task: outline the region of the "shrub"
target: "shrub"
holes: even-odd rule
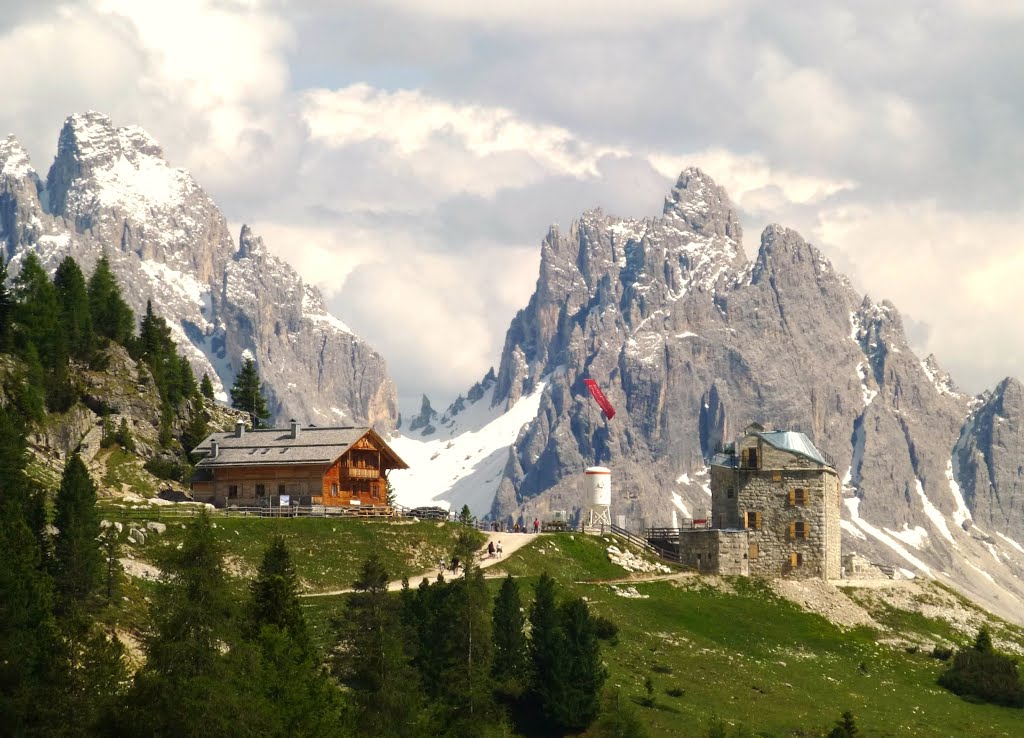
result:
[[[934,658],[943,661],[948,661],[951,657],[953,653],[953,648],[936,645],[933,649],[931,655]]]
[[[938,684],[962,697],[1010,707],[1024,707],[1024,686],[1021,682],[1016,661],[993,650],[990,635],[984,626],[979,632],[973,648],[959,650],[948,669],[939,677]]]
[[[686,692],[681,688],[677,687],[672,687],[665,690],[666,694],[669,696],[678,698],[683,696]]]
[[[591,619],[596,637],[601,640],[615,642],[617,642],[618,627],[614,622],[607,618],[599,615],[593,615]]]
[[[176,459],[160,456],[149,459],[145,462],[144,468],[154,476],[160,479],[176,481],[186,481],[191,474],[191,466]]]

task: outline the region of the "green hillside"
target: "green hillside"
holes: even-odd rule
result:
[[[872,610],[881,627],[842,628],[776,595],[765,583],[741,578],[708,578],[681,574],[646,582],[609,561],[602,538],[575,534],[542,536],[487,571],[488,578],[508,572],[519,578],[527,599],[540,572],[547,571],[558,581],[561,595],[584,597],[593,611],[618,625],[617,639],[601,643],[611,686],[617,687],[651,735],[706,735],[718,719],[730,734],[777,736],[825,735],[843,711],[852,710],[863,736],[1020,736],[1024,730],[1024,711],[964,701],[935,684],[947,663],[932,657],[930,644],[970,643],[971,633],[958,632],[948,621],[878,604]],[[240,583],[254,571],[263,548],[274,534],[283,534],[292,552],[303,589],[316,592],[349,587],[362,560],[373,551],[381,555],[393,579],[430,570],[442,552],[449,551],[461,527],[454,524],[387,522],[352,519],[245,519],[215,515],[216,531],[229,553],[230,569]],[[303,599],[303,607],[316,643],[326,651],[334,641],[333,621],[343,610],[347,595]],[[171,522],[168,532],[132,552],[142,560],[153,556],[158,548],[178,543],[181,523]],[[974,610],[976,617],[986,617],[1002,643],[1024,645],[1021,630]],[[496,592],[499,579],[491,578],[489,587]],[[644,683],[648,678],[653,689],[649,696]],[[932,597],[926,587],[920,597]]]

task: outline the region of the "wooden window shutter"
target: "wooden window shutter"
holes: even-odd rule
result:
[[[790,506],[795,506],[796,502],[796,490],[791,489],[789,492],[789,502]]]
[[[806,539],[808,536],[808,523],[804,521],[801,525],[802,534],[802,538]]]
[[[796,523],[792,521],[789,525],[789,539],[796,539]]]
[[[755,516],[755,524],[754,528],[759,530],[761,527],[761,513],[756,511]]]
[[[782,472],[780,471],[773,471],[772,473],[772,477],[773,481],[777,482],[782,481]]]
[[[790,565],[793,569],[797,568],[798,564],[798,554],[795,552],[791,552],[790,557]]]

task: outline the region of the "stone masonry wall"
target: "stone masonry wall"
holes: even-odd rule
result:
[[[736,530],[727,531],[719,530],[685,530],[680,533],[679,547],[680,563],[701,573],[729,575],[748,575],[749,571],[747,558],[748,538],[748,531]]]

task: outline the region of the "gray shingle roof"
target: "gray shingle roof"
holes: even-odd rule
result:
[[[292,438],[290,429],[247,430],[240,438],[233,432],[211,433],[191,453],[205,457],[197,464],[197,469],[238,465],[264,466],[302,463],[307,464],[331,464],[356,442],[372,430],[368,427],[347,426],[343,427],[313,427],[301,428],[297,439]],[[209,458],[212,440],[217,440],[219,445],[218,455],[216,459]],[[389,448],[390,452],[405,469],[405,463]]]

